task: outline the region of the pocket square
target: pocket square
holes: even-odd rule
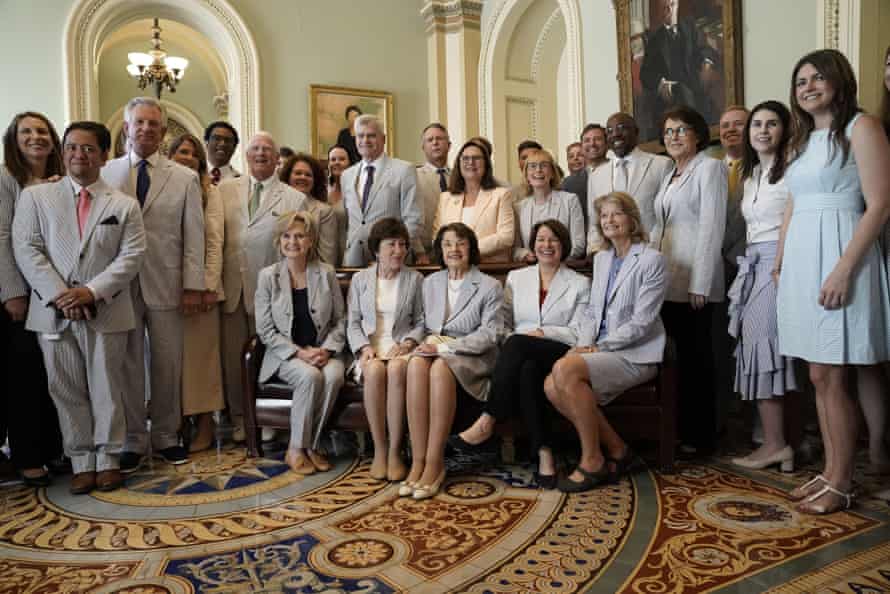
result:
[[[119,224],[119,221],[115,215],[111,215],[99,223],[101,225],[115,225]]]

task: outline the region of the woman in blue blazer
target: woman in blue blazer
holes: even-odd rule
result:
[[[659,315],[668,287],[665,257],[647,245],[648,239],[635,200],[624,192],[613,192],[596,200],[592,217],[604,245],[595,257],[588,308],[583,320],[576,347],[556,363],[544,386],[547,396],[557,409],[574,424],[581,442],[581,457],[574,472],[559,481],[558,488],[564,492],[584,491],[608,482],[630,469],[635,455],[609,424],[599,407],[608,403],[625,390],[655,377],[665,346],[665,331]]]

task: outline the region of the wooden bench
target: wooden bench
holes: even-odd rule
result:
[[[658,444],[657,464],[662,472],[672,472],[674,463],[674,450],[676,435],[676,392],[677,380],[672,343],[669,339],[664,361],[655,379],[635,387],[624,393],[603,409],[620,435],[628,441],[651,440]],[[248,454],[253,457],[262,456],[262,445],[258,435],[261,427],[289,429],[292,390],[284,384],[259,384],[258,378],[265,347],[257,337],[252,337],[244,347],[242,361],[242,374],[244,405],[244,417]],[[353,432],[363,436],[369,429],[365,412],[361,386],[347,379],[336,402],[328,423],[328,428]],[[461,426],[478,415],[481,408],[473,402],[459,403],[455,426]],[[482,264],[481,270],[503,281],[510,270],[522,264]],[[517,422],[498,425],[498,432],[505,440],[509,452],[515,436],[523,432]],[[358,269],[342,269],[341,284],[345,295],[351,275]],[[438,267],[417,267],[424,274],[435,272]],[[584,262],[570,262],[573,267],[583,271]]]

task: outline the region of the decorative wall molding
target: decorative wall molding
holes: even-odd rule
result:
[[[518,105],[523,105],[528,107],[530,114],[529,128],[531,137],[536,139],[539,135],[539,120],[538,105],[535,99],[526,97],[506,96],[505,101],[508,106],[511,104]],[[509,130],[507,131],[507,136],[510,137]],[[507,123],[509,127],[509,120]],[[523,135],[525,131],[523,130]]]
[[[510,15],[517,10],[523,10],[528,6],[529,0],[499,0],[492,11],[490,19],[482,28],[482,42],[479,73],[480,134],[491,137],[494,131],[495,108],[493,104],[496,76],[505,70],[502,64],[497,63],[500,58],[498,50],[509,41],[512,31],[507,29],[510,24]],[[580,9],[580,0],[557,0],[562,16],[566,32],[566,57],[568,65],[568,82],[570,97],[570,107],[567,116],[572,127],[579,130],[583,127],[584,86],[582,79],[582,39]]]
[[[79,119],[98,119],[99,105],[97,73],[99,50],[104,40],[120,27],[131,21],[155,17],[178,22],[194,29],[215,42],[221,61],[225,65],[228,77],[227,86],[230,91],[231,120],[245,139],[260,129],[260,74],[258,52],[250,31],[235,9],[225,0],[144,0],[137,2],[126,0],[79,0],[73,5],[66,24],[62,48],[65,78],[65,114],[68,121]]]
[[[531,81],[536,83],[539,79],[539,75],[541,56],[555,24],[562,24],[563,18],[562,10],[558,7],[548,18],[540,32],[535,45],[532,57],[530,70],[531,76]]]
[[[820,0],[821,5],[820,15],[822,23],[821,31],[822,35],[822,47],[834,49],[839,49],[840,11],[840,0]]]
[[[479,29],[481,20],[482,0],[429,0],[420,11],[424,19],[427,34],[437,31],[452,31],[464,28]]]

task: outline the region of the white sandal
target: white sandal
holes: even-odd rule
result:
[[[826,482],[818,492],[806,498],[803,502],[798,505],[798,511],[813,515],[824,515],[838,511],[846,510],[851,508],[854,500],[852,494],[843,492],[835,488]],[[814,502],[827,494],[832,494],[843,498],[843,504],[839,504],[835,506],[825,506],[813,505]]]
[[[789,498],[793,501],[802,501],[810,495],[810,488],[822,484],[828,484],[828,480],[823,475],[819,474],[814,477],[809,481],[791,491],[799,490],[802,494],[798,496],[791,493],[789,493]]]

